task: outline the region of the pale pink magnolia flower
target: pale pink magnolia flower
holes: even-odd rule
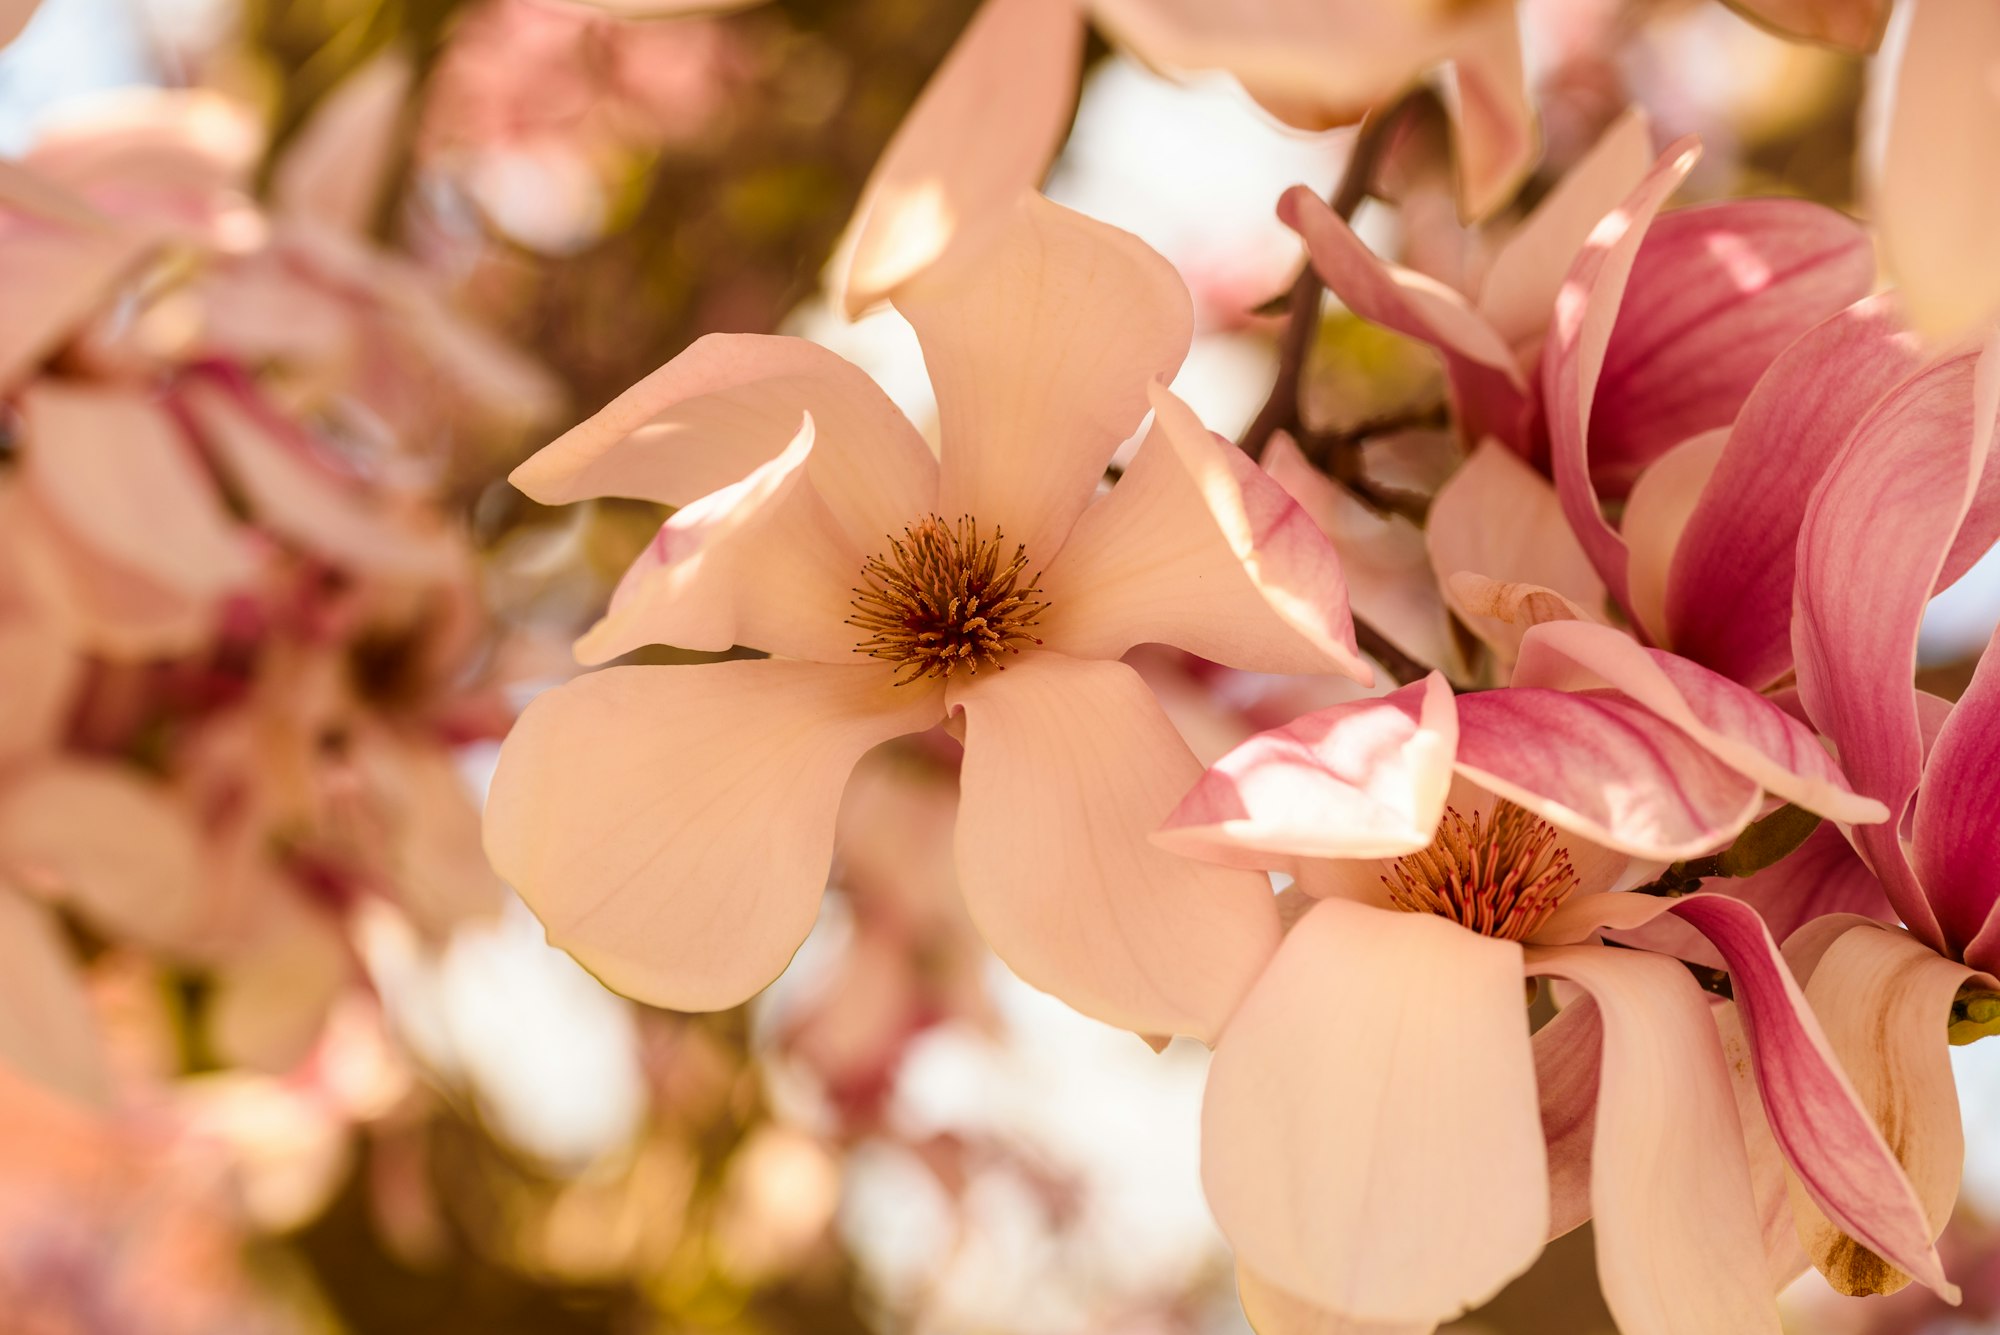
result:
[[[1088,17],[1149,65],[1171,71],[1226,70],[1281,121],[1310,130],[1351,123],[1440,66],[1445,100],[1457,127],[1460,206],[1468,216],[1483,216],[1506,200],[1527,170],[1536,148],[1532,107],[1526,94],[1517,21],[1511,0],[1455,5],[1416,0],[1340,0],[1312,5],[1270,0],[1219,8],[1196,0],[986,0],[883,154],[857,208],[841,290],[847,312],[856,315],[932,268],[966,263],[999,229],[1010,201],[1039,184],[1068,126]]]
[[[956,860],[968,907],[985,938],[1020,975],[1095,1016],[1145,1033],[1213,1036],[1277,934],[1276,914],[1263,878],[1171,858],[1145,838],[1200,769],[1140,678],[1116,659],[1137,642],[1165,642],[1254,671],[1370,673],[1357,654],[1336,556],[1292,501],[1164,387],[1191,344],[1191,298],[1169,265],[1135,238],[1031,195],[1016,202],[982,264],[898,297],[924,349],[941,410],[941,458],[864,375],[831,353],[798,339],[707,337],[515,471],[515,484],[545,504],[615,493],[683,506],[626,574],[604,619],[578,642],[579,658],[600,663],[645,644],[769,649],[771,660],[678,667],[616,667],[553,689],[531,704],[505,745],[486,811],[487,851],[564,947],[615,989],[655,1004],[706,1010],[739,1003],[778,975],[811,926],[826,873],[839,794],[858,757],[882,741],[952,721],[965,740]],[[1151,407],[1155,425],[1118,483],[1098,498],[1103,468]]]
[[[39,0],[6,0],[5,4],[0,6],[0,47],[4,47],[22,32],[38,8]]]
[[[1721,897],[1666,898],[1612,893],[1664,863],[1726,846],[1772,796],[1848,819],[1880,820],[1882,808],[1852,793],[1807,728],[1744,688],[1601,627],[1568,624],[1531,630],[1523,660],[1546,682],[1454,698],[1439,674],[1379,699],[1334,707],[1254,738],[1207,772],[1157,837],[1180,852],[1294,875],[1296,922],[1218,1041],[1204,1109],[1204,1184],[1218,1220],[1237,1251],[1244,1302],[1260,1331],[1425,1332],[1490,1296],[1531,1263],[1546,1240],[1594,1217],[1600,1282],[1624,1332],[1778,1331],[1774,1293],[1797,1274],[1766,1222],[1784,1189],[1777,1163],[1750,1154],[1718,1020],[1688,970],[1671,957],[1599,945],[1598,933],[1675,913],[1701,932],[1726,959],[1769,1133],[1804,1192],[1849,1229],[1948,1293],[1916,1196],[1843,1075],[1768,931],[1747,904]],[[1522,984],[1549,976],[1579,989],[1554,1022],[1531,1035]],[[1602,689],[1598,657],[1621,660],[1632,691]]]

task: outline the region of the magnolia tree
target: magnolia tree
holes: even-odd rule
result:
[[[73,1221],[60,1248],[0,1246],[5,1305],[134,1330],[285,1329],[302,1310],[245,1276],[238,1240],[335,1220],[352,1196],[403,1259],[454,1255],[489,1278],[465,1329],[568,1329],[576,1279],[680,1329],[1212,1330],[1232,1266],[1128,1282],[1065,1316],[877,1274],[852,1293],[840,1165],[898,1146],[941,1187],[962,1238],[994,1173],[1029,1188],[1052,1239],[1092,1210],[1022,1143],[929,1131],[908,1113],[910,1055],[940,1032],[1007,1027],[987,948],[1019,979],[1167,1063],[1206,1051],[1197,1138],[1202,1193],[1233,1261],[1233,1297],[1258,1335],[1418,1335],[1483,1307],[1586,1224],[1596,1274],[1543,1262],[1628,1335],[1779,1331],[1830,1292],[1845,1329],[1991,1316],[1996,1247],[1957,1205],[1966,1134],[1951,1049],[2000,1031],[2000,654],[1917,672],[1920,626],[2000,538],[2000,12],[1984,0],[1746,0],[1670,20],[1816,64],[1844,92],[1793,114],[1859,158],[1843,189],[1761,190],[1739,109],[1779,75],[1690,70],[1664,16],[1485,1],[983,0],[883,114],[829,52],[884,50],[878,27],[806,4],[406,13],[415,48],[375,53],[275,138],[239,103],[193,86],[68,122],[0,166],[0,1237]],[[409,1000],[512,894],[610,992],[641,1004],[636,1125],[618,1168],[537,1185],[503,1166],[471,1079]],[[1089,62],[1134,59],[1173,82],[1220,82],[1341,164],[1327,181],[1272,188],[1289,291],[1216,283],[1132,233],[1043,193]],[[1194,371],[1220,330],[1259,349],[1263,403],[1206,422]],[[508,1223],[472,1219],[439,1131],[471,1125]],[[928,383],[884,385],[843,325],[912,333]],[[198,1218],[203,1260],[112,1245],[145,1209]],[[359,1262],[310,1248],[328,1295],[367,1286]],[[1497,1329],[1587,1329],[1559,1311],[1476,1317]],[[501,742],[480,816],[466,758]],[[358,1329],[397,1328],[345,1295],[321,1300]]]

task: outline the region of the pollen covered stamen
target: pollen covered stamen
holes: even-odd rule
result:
[[[1532,935],[1576,888],[1577,879],[1566,849],[1558,844],[1558,833],[1552,825],[1520,807],[1503,801],[1489,814],[1475,814],[1468,820],[1448,806],[1434,841],[1424,849],[1399,859],[1384,879],[1394,905],[1407,911],[1435,914],[1483,935],[1520,941]]]
[[[860,652],[900,665],[899,686],[931,676],[945,678],[962,665],[975,676],[983,665],[1003,669],[1002,657],[1041,640],[1028,633],[1049,606],[1035,599],[1037,575],[1028,575],[1026,548],[1017,544],[1008,556],[999,528],[983,539],[972,516],[961,516],[953,525],[932,514],[906,528],[901,538],[889,537],[887,550],[871,558],[862,569],[863,587],[855,589],[854,614],[845,621],[868,636],[856,645]]]

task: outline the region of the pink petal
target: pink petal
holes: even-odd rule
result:
[[[1975,972],[1939,956],[1896,928],[1868,924],[1844,930],[1821,954],[1806,983],[1805,994],[1864,1108],[1868,1109],[1915,1190],[1932,1237],[1943,1228],[1957,1195],[1964,1146],[1945,1030],[1955,993]],[[1817,1202],[1795,1188],[1794,1205],[1805,1250],[1837,1290],[1847,1293],[1888,1293],[1904,1287],[1911,1279],[1821,1215]],[[1925,1279],[1955,1302],[1957,1290],[1940,1279]]]
[[[1199,765],[1136,672],[1123,664],[1070,659],[1035,651],[1010,661],[1004,670],[948,685],[948,700],[966,719],[957,850],[959,875],[972,918],[993,950],[1025,980],[1105,1022],[1146,1034],[1186,1034],[1212,1042],[1277,943],[1277,912],[1267,877],[1184,860],[1154,846],[1147,838],[1200,773]]]
[[[282,154],[272,177],[272,197],[279,210],[358,236],[372,232],[383,191],[395,167],[405,125],[413,66],[405,53],[393,48],[363,64],[320,102]]]
[[[1602,135],[1589,152],[1565,173],[1525,221],[1510,234],[1495,254],[1479,287],[1477,308],[1508,345],[1517,347],[1538,339],[1550,321],[1560,283],[1592,229],[1641,182],[1654,159],[1649,127],[1643,112],[1634,107],[1623,114]]]
[[[1918,879],[1936,916],[1950,954],[1981,967],[2000,966],[2000,959],[1975,959],[1966,949],[1994,922],[2000,891],[1994,868],[2000,867],[2000,653],[1989,643],[1967,688],[1954,707],[1929,754],[1915,805],[1911,854]]]
[[[1490,1296],[1534,1261],[1547,1232],[1547,1171],[1521,987],[1521,948],[1430,916],[1375,909],[1331,898],[1318,903],[1295,925],[1222,1037],[1211,1065],[1203,1112],[1203,1181],[1216,1218],[1244,1266],[1315,1306],[1372,1321],[1441,1321]]]
[[[1550,1240],[1568,1233],[1587,1221],[1592,1213],[1590,1160],[1595,1131],[1597,1095],[1601,1077],[1603,1028],[1595,1002],[1586,994],[1563,1006],[1556,1016],[1533,1034],[1532,1044],[1550,1180]]]
[[[1886,265],[1900,286],[1917,326],[1936,338],[1950,339],[1990,318],[2000,306],[2000,256],[1991,243],[1990,220],[2000,212],[2000,29],[2000,12],[1976,0],[1921,0],[1903,7],[1907,18],[1899,61],[1885,54],[1884,65],[1894,68],[1881,169],[1869,195]]]
[[[1525,631],[1539,615],[1531,599],[1548,596],[1583,613],[1605,607],[1605,587],[1565,519],[1559,497],[1545,479],[1513,452],[1490,442],[1481,444],[1436,493],[1425,528],[1432,566],[1448,600],[1473,630],[1510,661]],[[1485,612],[1505,610],[1517,620],[1501,620]],[[1509,589],[1529,599],[1496,597]],[[1457,579],[1462,573],[1480,578],[1474,585]]]
[[[440,941],[461,924],[495,919],[507,897],[483,854],[479,811],[450,751],[441,744],[378,727],[362,732],[354,741],[352,755],[375,809],[382,813],[389,830],[390,870],[399,905],[420,929]]]
[[[1671,446],[1698,433],[1729,425],[1767,367],[1796,337],[1870,293],[1876,276],[1872,245],[1862,226],[1836,211],[1808,201],[1776,198],[1723,201],[1662,213],[1647,232],[1630,271],[1617,322],[1605,354],[1590,426],[1589,457],[1591,478],[1605,494],[1622,495],[1645,466]]]
[[[24,478],[40,502],[77,538],[111,561],[192,598],[210,600],[247,581],[253,571],[250,554],[193,447],[162,407],[131,391],[79,387],[51,381],[37,383],[22,395],[20,403],[24,432]]]
[[[34,754],[53,749],[68,720],[69,703],[83,666],[70,641],[71,610],[64,606],[61,580],[50,567],[50,555],[23,514],[25,500],[13,486],[0,487],[0,681],[7,683],[0,695],[0,766],[10,766]]]
[[[1644,639],[1656,644],[1666,642],[1665,599],[1672,560],[1685,528],[1723,452],[1729,433],[1724,427],[1699,434],[1675,446],[1653,461],[1633,484],[1621,516],[1620,531],[1630,553],[1628,588],[1631,615]]]
[[[109,1078],[89,1002],[55,914],[45,906],[15,891],[0,878],[0,1063],[47,1087],[88,1103],[106,1103],[109,1095]]]
[[[1458,700],[1460,734],[1455,770],[1491,791],[1594,843],[1646,860],[1670,861],[1706,853],[1727,844],[1755,815],[1762,801],[1756,785],[1722,764],[1685,733],[1646,710],[1620,697],[1533,688],[1512,688],[1469,695]]]
[[[5,0],[0,6],[0,47],[10,43],[26,26],[38,7],[39,0]]]
[[[106,557],[50,516],[33,495],[23,495],[6,518],[9,525],[31,535],[60,591],[65,637],[71,648],[123,662],[191,653],[205,645],[221,609],[218,599],[198,598],[156,582],[147,574]]]
[[[1445,108],[1453,126],[1460,210],[1467,219],[1482,219],[1508,202],[1532,167],[1540,147],[1535,110],[1524,71],[1519,18],[1509,5],[1479,6],[1459,18],[1460,25],[1442,85]]]
[[[1663,642],[1683,655],[1754,688],[1765,687],[1790,668],[1792,599],[1799,526],[1814,487],[1855,423],[1896,384],[1916,370],[1922,351],[1905,329],[1896,299],[1887,295],[1857,303],[1805,334],[1777,357],[1746,401],[1729,434],[1728,444],[1671,557],[1665,590]]]
[[[1601,514],[1592,477],[1589,432],[1613,333],[1636,257],[1655,214],[1691,168],[1700,151],[1692,137],[1671,144],[1639,186],[1594,228],[1559,292],[1541,369],[1553,474],[1565,515],[1613,597],[1623,604],[1626,596],[1626,554],[1622,541]]]
[[[0,873],[51,898],[61,898],[106,935],[158,950],[177,951],[196,945],[206,886],[199,832],[190,812],[162,785],[123,766],[99,760],[66,759],[40,765],[0,788]]]
[[[1174,809],[1154,840],[1177,852],[1237,866],[1274,867],[1273,857],[1355,859],[1399,856],[1425,847],[1434,836],[1450,786],[1458,726],[1452,692],[1440,674],[1436,674],[1379,698],[1354,701],[1312,713],[1244,742],[1207,771]]]
[[[11,391],[44,360],[78,333],[81,326],[110,300],[118,284],[135,271],[152,243],[148,238],[97,216],[87,205],[55,184],[12,162],[0,160],[0,289],[9,293],[8,317],[0,323],[0,392]]]
[[[1880,40],[1890,12],[1890,0],[1731,0],[1732,6],[1760,24],[1786,36],[1808,40],[1856,52],[1872,52]]]
[[[1421,663],[1437,665],[1456,678],[1466,672],[1438,583],[1433,579],[1424,531],[1399,514],[1380,514],[1331,481],[1306,460],[1289,434],[1280,430],[1267,444],[1261,465],[1327,537],[1337,553],[1353,613],[1375,627],[1391,644]]]
[[[1695,895],[1679,900],[1671,911],[1696,926],[1723,955],[1748,1039],[1770,1128],[1800,1184],[1811,1200],[1848,1234],[1955,1302],[1957,1290],[1946,1281],[1919,1198],[1845,1076],[1824,1032],[1760,917],[1745,903],[1722,895]]]
[[[579,662],[598,664],[650,643],[717,652],[742,644],[781,656],[851,664],[864,633],[847,624],[863,559],[846,541],[809,477],[816,425],[808,417],[785,452],[740,481],[687,505],[666,522],[621,579],[604,617],[576,643]]]
[[[683,667],[614,667],[549,690],[529,705],[503,746],[485,811],[485,846],[493,866],[542,918],[552,943],[569,951],[610,987],[649,1004],[689,1010],[718,1010],[741,1002],[778,976],[814,921],[830,860],[835,816],[848,774],[862,753],[885,739],[933,726],[943,712],[936,688],[894,688],[879,665],[844,667],[766,660]]]
[[[1814,721],[1831,740],[1854,787],[1889,808],[1889,822],[1858,828],[1853,836],[1906,924],[1925,943],[1940,946],[1944,938],[1910,868],[1899,838],[1900,821],[1919,780],[1922,763],[1917,700],[1910,684],[1919,621],[1959,539],[1992,537],[1984,522],[1960,527],[1981,484],[2000,395],[2000,360],[1964,354],[1940,362],[1895,389],[1862,420],[1827,470],[1808,507],[1800,530],[1793,643],[1801,699]]]
[[[1532,412],[1529,387],[1512,350],[1491,325],[1461,295],[1430,277],[1384,262],[1367,249],[1345,221],[1312,191],[1297,185],[1281,196],[1277,216],[1304,239],[1312,265],[1330,291],[1360,317],[1436,348],[1444,362],[1456,420],[1463,438],[1471,443],[1493,436],[1521,454],[1529,453]]]
[[[1267,1281],[1241,1265],[1237,1269],[1237,1292],[1245,1315],[1257,1335],[1432,1335],[1437,1323],[1428,1321],[1413,1323],[1359,1321],[1313,1305]]]
[[[1659,956],[1588,946],[1530,948],[1526,957],[1530,974],[1564,978],[1584,986],[1596,1004],[1604,1034],[1592,1150],[1591,1188],[1600,1282],[1619,1329],[1627,1335],[1693,1335],[1697,1332],[1778,1333],[1780,1326],[1768,1279],[1754,1190],[1728,1072],[1705,997],[1680,963]]]
[[[852,232],[852,254],[841,286],[844,308],[851,318],[929,271],[972,262],[1004,233],[1014,201],[1038,186],[1069,124],[1083,45],[1083,19],[1073,0],[998,0],[981,6],[882,154],[857,206]]]
[[[309,455],[313,447],[299,426],[269,408],[211,385],[193,384],[183,399],[198,428],[250,505],[256,519],[275,534],[343,568],[401,581],[434,581],[456,573],[463,558],[451,532],[421,514],[399,513],[386,496],[370,494],[350,479],[339,476]]]
[[[1799,1240],[1790,1195],[1790,1171],[1765,1114],[1749,1036],[1744,1027],[1739,1007],[1733,1002],[1725,1001],[1711,1005],[1711,1014],[1720,1033],[1753,1180],[1767,1269],[1773,1292],[1780,1293],[1812,1267]]]
[[[1240,450],[1208,431],[1183,402],[1156,381],[1151,395],[1156,421],[1132,463],[1108,496],[1086,510],[1040,583],[1050,607],[1038,629],[1052,648],[1075,657],[1116,659],[1138,643],[1166,643],[1231,667],[1270,673],[1342,673],[1367,685],[1374,674],[1357,649],[1339,557],[1308,515]]]
[[[1644,648],[1614,629],[1577,622],[1535,626],[1524,639],[1513,684],[1575,691],[1611,687],[1677,727],[1718,759],[1774,795],[1832,819],[1848,823],[1881,822],[1889,813],[1878,801],[1856,794],[1810,730],[1761,696],[1709,670],[1665,651]]]
[[[1038,565],[1052,561],[1118,447],[1135,432],[1148,410],[1151,381],[1172,379],[1192,338],[1192,298],[1172,265],[1136,237],[1030,194],[1004,212],[1005,226],[963,272],[931,278],[898,294],[897,306],[915,328],[938,399],[942,462],[938,509],[949,520],[968,513],[1024,545]]]
[[[834,353],[800,338],[711,333],[515,469],[509,480],[537,501],[553,506],[598,496],[628,496],[680,507],[732,483],[779,455],[793,439],[805,414],[811,412],[818,433],[812,479],[856,544],[869,550],[935,505],[937,467],[921,436],[867,375]]]

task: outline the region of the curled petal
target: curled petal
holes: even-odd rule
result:
[[[1212,1061],[1203,1112],[1203,1179],[1211,1207],[1244,1266],[1314,1306],[1373,1322],[1443,1320],[1488,1297],[1533,1262],[1548,1230],[1546,1164],[1521,987],[1521,948],[1428,915],[1406,914],[1329,898],[1297,922],[1225,1033]]]
[[[833,663],[856,662],[855,645],[867,636],[846,623],[863,559],[848,543],[810,479],[810,455],[815,446],[814,423],[808,418],[787,450],[737,483],[694,501],[669,519],[622,577],[604,617],[576,643],[579,662],[600,664],[646,644],[664,644],[711,652],[745,644],[777,655]]]
[[[597,496],[626,496],[681,507],[735,482],[781,454],[794,437],[804,414],[812,414],[817,434],[812,479],[855,543],[868,549],[934,505],[937,464],[913,426],[865,373],[829,350],[799,338],[721,333],[707,335],[515,469],[509,478],[516,487],[543,504],[557,505]]]
[[[1676,902],[1672,911],[1702,932],[1724,957],[1752,1056],[1768,1124],[1805,1194],[1849,1235],[1955,1302],[1958,1290],[1945,1279],[1922,1203],[1856,1094],[1817,1019],[1761,919],[1746,903],[1721,895],[1693,895]]]
[[[1664,595],[1662,644],[1753,688],[1768,686],[1791,666],[1791,623],[1798,531],[1813,489],[1857,421],[1894,386],[1917,369],[1922,351],[1905,326],[1896,298],[1886,295],[1857,303],[1809,331],[1778,356],[1750,394],[1729,433],[1728,441],[1672,555]]]
[[[485,811],[485,847],[494,867],[541,917],[551,939],[615,990],[654,1005],[706,1011],[739,1004],[776,977],[810,929],[825,884],[840,793],[856,760],[879,741],[932,726],[943,715],[940,694],[920,684],[896,689],[880,665],[847,667],[765,660],[682,667],[613,667],[554,688],[531,702],[503,746]]]
[[[1773,1135],[1764,1108],[1749,1037],[1736,1002],[1726,1001],[1711,1007],[1730,1072],[1751,1171],[1772,1291],[1778,1294],[1812,1267],[1798,1238],[1790,1196],[1790,1171],[1784,1154]]]
[[[1755,816],[1762,797],[1756,785],[1720,762],[1685,733],[1649,711],[1618,697],[1534,688],[1511,688],[1466,696],[1458,701],[1460,736],[1455,770],[1483,787],[1594,843],[1646,860],[1674,861],[1726,846]]]
[[[1755,1194],[1727,1068],[1705,996],[1680,964],[1663,957],[1591,946],[1530,948],[1526,960],[1530,974],[1557,976],[1582,985],[1595,1003],[1603,1032],[1592,1149],[1591,1188],[1600,1282],[1619,1330],[1631,1335],[1702,1335],[1723,1331],[1775,1335],[1781,1329],[1767,1276]]]
[[[947,699],[966,716],[957,849],[959,876],[973,920],[996,953],[1026,980],[1100,1020],[1146,1034],[1185,1034],[1212,1042],[1279,939],[1277,911],[1268,878],[1179,858],[1149,843],[1148,836],[1200,772],[1199,765],[1136,672],[1127,666],[1033,651],[967,683],[951,682]]]
[[[1178,852],[1238,866],[1273,867],[1273,858],[1362,858],[1399,856],[1425,847],[1433,837],[1449,791],[1458,731],[1453,694],[1440,674],[1436,673],[1383,697],[1338,704],[1247,740],[1206,772],[1169,815],[1155,841]]]
[[[1554,1018],[1533,1034],[1532,1043],[1549,1172],[1550,1240],[1574,1230],[1590,1218],[1591,1156],[1602,1062],[1603,1026],[1594,1000],[1583,994],[1563,1007]]]
[[[1015,200],[1038,186],[1068,126],[1083,46],[1083,20],[1074,0],[1001,0],[981,6],[887,146],[862,194],[852,226],[852,251],[842,283],[844,307],[850,319],[928,271],[976,262],[981,249],[996,239]]]
[[[1367,684],[1373,673],[1358,652],[1339,557],[1305,511],[1239,450],[1209,432],[1182,401],[1156,381],[1151,392],[1156,422],[1138,454],[1109,496],[1085,511],[1041,583],[1050,608],[1040,627],[1052,648],[1078,657],[1115,659],[1137,643],[1166,643],[1235,668],[1274,673],[1339,672]]]
[[[1668,643],[1664,606],[1672,560],[1685,528],[1725,448],[1729,431],[1720,428],[1699,434],[1670,449],[1653,461],[1633,484],[1621,517],[1620,532],[1631,554],[1628,588],[1633,618],[1645,638],[1656,644]]]
[[[1004,211],[1002,230],[965,270],[912,285],[895,302],[915,329],[938,397],[942,461],[938,512],[947,518],[969,513],[1026,546],[1036,563],[1052,561],[1118,447],[1136,431],[1148,410],[1153,379],[1172,380],[1192,341],[1192,301],[1173,266],[1135,236],[1030,194]]]
[[[1989,643],[1971,680],[1930,750],[1914,811],[1912,856],[1918,877],[1952,954],[1982,969],[2000,968],[2000,955],[1977,957],[1968,949],[1994,923],[2000,898],[2000,796],[2000,653]]]
[[[1614,629],[1575,621],[1534,627],[1524,639],[1514,684],[1576,691],[1610,686],[1680,729],[1717,758],[1773,794],[1826,817],[1848,823],[1881,822],[1889,815],[1881,802],[1856,794],[1811,731],[1771,702],[1720,675],[1672,654],[1642,647]]]

